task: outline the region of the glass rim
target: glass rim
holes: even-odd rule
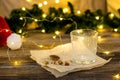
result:
[[[99,33],[95,30],[91,29],[77,29],[73,30],[69,33],[71,34],[75,32],[81,33],[86,31],[90,31],[94,33],[94,34],[98,34]]]

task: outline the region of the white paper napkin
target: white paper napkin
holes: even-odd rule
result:
[[[95,54],[96,58],[96,61],[94,63],[88,64],[82,64],[78,63],[75,61],[74,61],[73,57],[74,59],[75,58],[75,54],[72,53],[72,48],[71,43],[66,43],[68,44],[60,45],[52,49],[48,50],[32,50],[30,51],[31,55],[31,58],[37,62],[39,64],[45,69],[49,71],[56,77],[60,77],[65,75],[71,72],[73,72],[83,70],[88,70],[94,68],[99,67],[109,62],[110,60],[111,59],[107,60],[106,60],[96,55]],[[54,57],[59,59],[56,60],[52,60],[50,56],[52,55],[53,59]],[[76,57],[78,56],[77,54]],[[74,54],[74,57],[73,56]]]

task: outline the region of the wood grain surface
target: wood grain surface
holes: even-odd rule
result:
[[[34,61],[30,58],[30,50],[34,50],[47,49],[51,48],[57,45],[66,43],[70,42],[70,37],[67,33],[67,35],[61,35],[62,39],[62,41],[61,42],[58,35],[55,40],[51,37],[55,35],[53,34],[44,34],[33,32],[31,33],[29,33],[28,37],[23,40],[23,45],[21,49],[13,51],[8,49],[8,47],[0,47],[0,80],[120,80],[120,79],[115,79],[113,75],[120,74],[120,38],[119,36],[115,37],[116,36],[111,36],[112,33],[103,36],[103,41],[99,42],[98,43],[98,50],[97,55],[102,57],[103,58],[107,59],[112,58],[112,60],[108,63],[101,67],[92,69],[90,70],[74,72],[67,75],[59,78],[55,78],[52,74],[44,69]],[[41,44],[45,46],[46,47],[41,48],[36,45],[41,45]],[[104,54],[104,51],[110,51],[110,54]],[[50,46],[53,45],[52,47]]]

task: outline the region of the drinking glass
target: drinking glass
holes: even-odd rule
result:
[[[73,58],[75,61],[76,62],[82,64],[89,64],[95,62],[96,60],[97,45],[97,40],[98,32],[94,30],[90,29],[76,29],[78,30],[74,30],[70,32],[71,42],[72,44]]]

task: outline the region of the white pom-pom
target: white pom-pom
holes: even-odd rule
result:
[[[10,49],[14,50],[19,49],[22,45],[22,40],[20,36],[18,34],[12,33],[9,37],[8,35],[7,41],[7,45]]]

